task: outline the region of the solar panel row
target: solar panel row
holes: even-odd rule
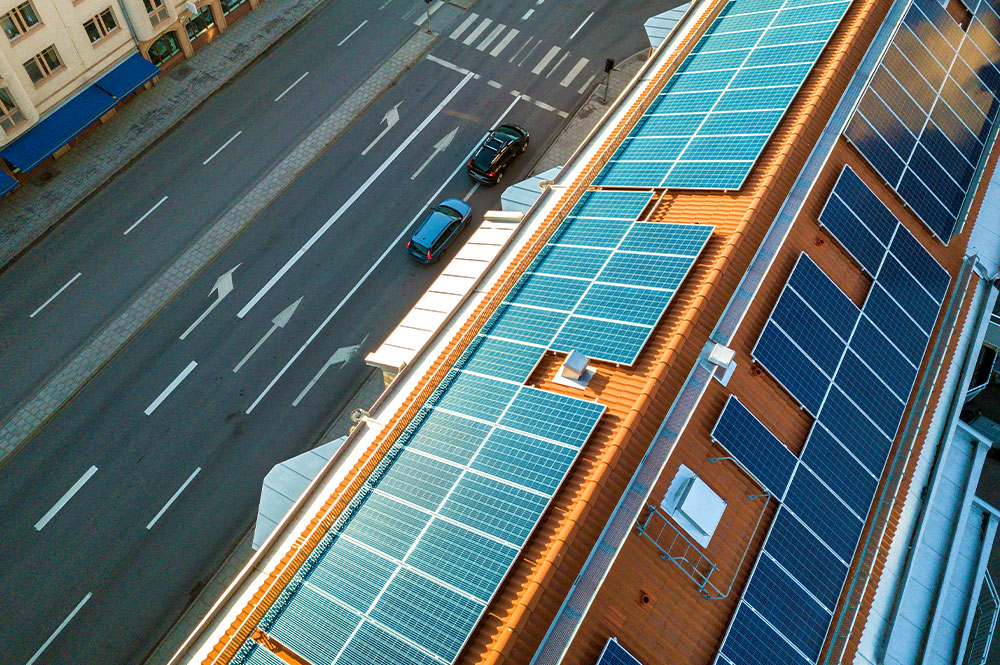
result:
[[[397,665],[452,663],[604,411],[602,405],[523,386],[547,348],[578,350],[594,357],[612,357],[631,362],[712,232],[712,226],[642,224],[634,221],[649,201],[649,193],[593,192],[585,194],[537,260],[438,387],[360,493],[260,623],[260,628],[314,663],[381,663]],[[233,665],[259,658],[255,643],[248,639]]]
[[[850,4],[849,0],[730,0],[594,181],[594,185],[738,190]]]
[[[804,448],[723,643],[718,660],[729,665],[802,664],[817,662],[880,478],[917,375],[917,369],[951,278],[850,169],[844,169],[822,212],[821,222],[875,279],[864,305],[859,311],[805,253],[801,254],[752,354],[816,419]],[[749,447],[757,437],[755,425],[745,424],[731,434],[739,441],[728,445]],[[771,468],[753,473],[785,473],[787,465],[779,459]]]
[[[339,529],[331,532],[260,628],[313,662],[450,663],[456,656],[604,410],[600,405],[464,371],[455,371],[436,404],[428,410],[363,501]],[[441,448],[442,437],[447,437],[449,445]]]
[[[933,0],[914,0],[854,113],[844,134],[859,150],[937,237],[948,243],[977,179],[978,168],[985,155],[1000,106],[1000,18],[996,1],[988,0],[968,4],[975,7],[970,25],[965,31],[939,3]]]

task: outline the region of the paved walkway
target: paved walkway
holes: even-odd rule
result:
[[[300,21],[324,0],[268,0],[233,24],[225,34],[197,52],[195,56],[162,77],[152,89],[142,92],[118,109],[117,114],[106,124],[98,124],[72,145],[69,153],[47,166],[55,176],[43,184],[37,176],[0,202],[0,267],[9,262],[105,182],[111,178],[213,93],[242,70]]]

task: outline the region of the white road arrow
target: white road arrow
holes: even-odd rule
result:
[[[457,133],[458,127],[455,127],[452,131],[437,142],[434,146],[434,150],[432,153],[410,177],[411,180],[415,180],[434,157],[447,148],[453,141]]]
[[[288,322],[302,299],[301,297],[287,307],[272,320],[272,326],[233,369],[234,374],[237,372],[278,328],[283,328]]]
[[[324,374],[327,369],[334,365],[344,365],[358,354],[360,348],[365,342],[369,335],[366,335],[358,344],[350,346],[338,348],[330,358],[310,381],[292,403],[293,406],[298,406],[299,403]]]
[[[386,124],[386,126],[375,138],[361,153],[361,155],[366,155],[379,141],[398,121],[400,117],[399,115],[398,108],[401,102],[396,105],[387,111],[383,119]]]
[[[191,325],[180,337],[179,340],[184,340],[214,309],[234,288],[232,274],[242,264],[240,263],[232,268],[217,279],[209,294],[216,293],[218,297],[211,304]]]

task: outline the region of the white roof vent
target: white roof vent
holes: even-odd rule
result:
[[[727,384],[737,365],[735,361],[735,351],[721,344],[709,341],[706,345],[707,357],[708,361],[717,366],[713,375],[723,386]]]
[[[594,374],[594,371],[588,368],[589,359],[584,354],[575,351],[570,351],[559,372],[554,379],[555,383],[581,389],[585,388],[591,378]]]

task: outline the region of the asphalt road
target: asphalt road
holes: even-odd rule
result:
[[[402,249],[406,233],[430,203],[447,196],[469,197],[478,224],[483,210],[499,207],[500,190],[476,187],[461,169],[467,155],[488,128],[503,118],[524,125],[532,131],[532,147],[507,175],[506,184],[519,179],[594,83],[606,57],[622,58],[645,47],[642,20],[671,4],[633,1],[482,0],[467,13],[444,7],[431,20],[441,37],[426,57],[409,70],[279,196],[0,470],[0,574],[4,663],[139,663],[183,610],[191,591],[214,570],[255,516],[261,479],[275,463],[311,448],[366,373],[361,358],[387,336],[439,271],[409,261]],[[361,16],[354,2],[330,1],[0,276],[0,373],[5,377],[0,414],[8,412],[145,286],[414,31],[424,4],[393,0]],[[178,339],[212,303],[215,279],[236,266],[233,291],[182,340]],[[306,394],[302,393],[338,348],[361,344],[358,356],[327,370]],[[401,119],[364,155],[394,106]],[[455,129],[455,139],[415,175],[437,143]],[[33,317],[28,315],[78,272],[82,275]],[[166,194],[168,199],[127,236],[125,231]],[[272,322],[293,303],[298,303],[283,328]],[[204,161],[237,132],[243,132],[205,165]],[[330,47],[368,20],[340,49]],[[277,103],[273,99],[298,78],[299,82]],[[500,49],[511,27],[519,32]]]

